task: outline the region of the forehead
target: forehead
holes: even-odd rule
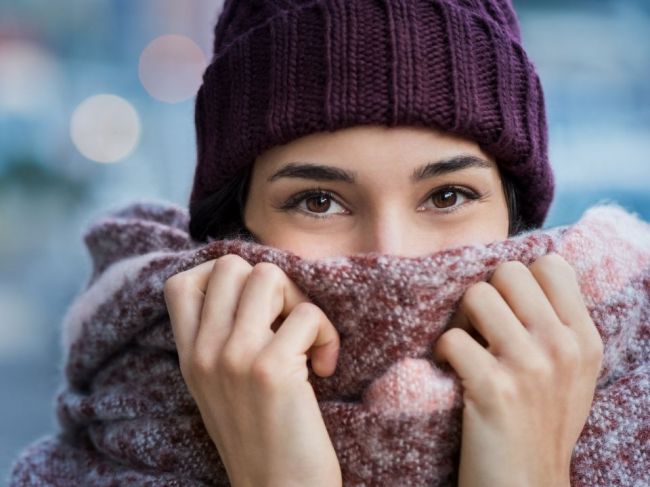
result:
[[[496,161],[474,141],[431,128],[405,126],[389,127],[374,125],[363,125],[338,130],[333,132],[320,132],[296,139],[287,144],[275,146],[257,158],[255,171],[268,178],[274,177],[279,170],[285,169],[285,174],[293,172],[286,166],[327,166],[341,169],[346,173],[356,175],[358,180],[365,175],[374,173],[389,174],[404,174],[410,176],[425,169],[426,164],[455,159],[455,169],[466,167],[472,169],[486,168],[496,170]],[[481,164],[458,161],[463,158],[479,160]],[[438,175],[433,171],[429,170],[428,175]]]

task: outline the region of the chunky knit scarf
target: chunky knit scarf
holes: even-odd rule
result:
[[[432,344],[441,335],[466,288],[480,280],[488,280],[498,263],[516,259],[528,265],[544,254],[557,251],[576,269],[587,307],[605,343],[604,359],[590,416],[572,455],[571,486],[650,486],[650,225],[615,204],[593,206],[575,224],[530,232],[500,242],[452,248],[415,258],[368,253],[310,261],[288,252],[240,240],[216,240],[200,244],[189,239],[187,210],[164,202],[136,202],[109,213],[88,227],[84,235],[93,263],[92,275],[64,318],[65,382],[55,400],[61,432],[36,441],[14,463],[10,485],[99,486],[186,486],[229,485],[222,463],[202,424],[199,413],[181,377],[162,290],[166,277],[227,253],[237,253],[252,263],[273,261],[324,310],[341,334],[341,350],[335,375],[325,378],[309,374],[340,463],[345,486],[450,486],[456,483],[463,399],[458,380],[451,369],[437,366],[431,359]]]

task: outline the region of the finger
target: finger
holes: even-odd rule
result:
[[[461,300],[456,315],[455,325],[463,329],[471,336],[474,328],[483,337],[489,346],[489,351],[499,355],[504,355],[513,358],[520,357],[529,352],[531,345],[531,338],[502,296],[494,287],[482,280],[467,289]]]
[[[455,310],[448,322],[448,329],[455,327],[463,329],[484,348],[488,348],[489,344],[470,322],[459,301]]]
[[[309,301],[306,295],[289,278],[277,265],[267,262],[255,264],[250,274],[240,297],[233,327],[227,340],[226,346],[233,346],[239,349],[260,350],[271,340],[274,334],[271,325],[278,316],[287,316],[292,309],[299,303]]]
[[[263,353],[268,353],[276,356],[289,358],[304,354],[311,350],[311,364],[315,373],[324,377],[333,374],[336,366],[340,344],[339,334],[331,322],[320,308],[312,303],[299,303],[281,324],[272,341],[268,344]]]
[[[243,258],[233,253],[217,258],[209,275],[201,316],[199,329],[194,343],[194,347],[198,354],[207,353],[211,354],[221,349],[232,329],[240,296],[251,273],[253,267]]]
[[[438,362],[448,362],[463,381],[480,381],[483,374],[487,373],[498,365],[497,359],[473,339],[464,329],[458,328],[451,328],[440,336],[435,344],[433,352],[434,359]]]
[[[565,338],[564,330],[559,329],[563,325],[539,283],[526,265],[519,261],[509,261],[497,267],[489,282],[497,289],[523,326],[536,336],[543,338],[545,342],[561,340]]]
[[[528,268],[537,281],[554,309],[561,322],[572,329],[584,338],[601,340],[600,335],[594,325],[584,300],[577,278],[576,272],[566,260],[556,253],[552,253],[539,258]]]
[[[176,274],[165,281],[164,289],[164,297],[168,311],[174,337],[179,353],[187,351],[192,347],[198,332],[206,285],[215,260],[210,260],[198,265],[191,269]]]

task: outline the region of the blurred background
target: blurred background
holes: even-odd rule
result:
[[[137,199],[164,200],[187,205],[195,161],[193,99],[211,52],[212,29],[223,0],[0,0],[0,392],[0,484],[4,482],[12,460],[24,446],[55,430],[53,399],[61,377],[60,322],[71,301],[87,280],[90,263],[81,239],[82,228],[109,208]],[[545,227],[574,223],[591,204],[612,200],[650,221],[650,5],[650,0],[513,0],[521,21],[524,44],[542,79],[547,105],[550,136],[550,153],[558,190]]]

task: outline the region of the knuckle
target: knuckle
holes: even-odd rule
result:
[[[566,259],[556,252],[552,252],[538,258],[530,267],[543,272],[554,273],[562,273],[566,275],[576,276],[575,269],[570,265]]]
[[[323,314],[322,310],[318,306],[313,303],[309,302],[299,302],[293,309],[290,313],[298,314],[303,317],[307,320],[314,321],[321,318]]]
[[[495,290],[490,284],[484,281],[478,281],[469,287],[465,292],[461,300],[463,304],[479,301],[485,298],[488,294],[492,294]]]
[[[225,375],[232,377],[238,377],[244,375],[244,366],[241,353],[231,346],[229,347],[224,347],[219,357],[218,366],[219,371]]]
[[[588,349],[587,360],[596,365],[600,366],[603,360],[604,356],[604,344],[600,334],[596,333],[596,337],[592,340]]]
[[[254,265],[252,269],[251,274],[256,277],[273,282],[279,282],[284,278],[284,273],[277,265],[270,262],[261,262]]]
[[[516,401],[517,401],[519,394],[516,382],[504,374],[493,373],[491,374],[485,374],[484,384],[486,387],[489,393],[497,403],[504,404],[511,404]]]
[[[529,272],[527,266],[520,261],[514,260],[510,260],[502,263],[498,265],[491,276],[490,283],[497,285],[504,283],[511,278],[512,275],[517,275]]]
[[[250,371],[253,382],[263,389],[270,389],[275,388],[276,383],[278,382],[279,372],[281,369],[276,359],[269,355],[261,354],[252,362]]]
[[[524,272],[528,270],[527,266],[523,262],[516,260],[510,260],[502,263],[497,269],[498,270],[509,272]]]
[[[566,259],[556,252],[551,252],[539,258],[547,261],[551,265],[559,266],[568,269],[573,269],[571,265],[566,261]]]
[[[460,328],[451,328],[443,334],[440,338],[440,340],[453,343],[458,341],[467,337],[468,335],[466,331]]]
[[[179,368],[182,376],[185,382],[189,385],[192,381],[192,367],[190,362],[187,358],[183,357],[179,357]]]
[[[581,349],[576,336],[571,330],[567,330],[567,332],[561,332],[559,337],[556,339],[551,347],[551,354],[554,361],[563,366],[567,367],[579,364],[581,357]]]
[[[205,352],[197,351],[191,356],[188,373],[193,376],[195,375],[200,377],[204,377],[214,373],[216,366],[216,361],[213,355]]]
[[[217,269],[234,270],[243,269],[247,270],[251,268],[251,266],[245,259],[240,256],[236,254],[226,254],[218,258],[217,258],[214,264],[213,270]]]
[[[166,297],[173,296],[179,294],[186,286],[186,277],[183,272],[179,272],[166,279],[163,286],[163,292]]]
[[[468,333],[463,330],[464,329],[454,327],[456,328],[451,328],[442,334],[438,339],[435,347],[442,351],[448,350],[461,340],[468,338]]]
[[[529,376],[537,380],[545,380],[551,377],[553,372],[553,367],[551,362],[543,357],[535,354],[530,354],[523,364],[523,368],[527,376]]]

